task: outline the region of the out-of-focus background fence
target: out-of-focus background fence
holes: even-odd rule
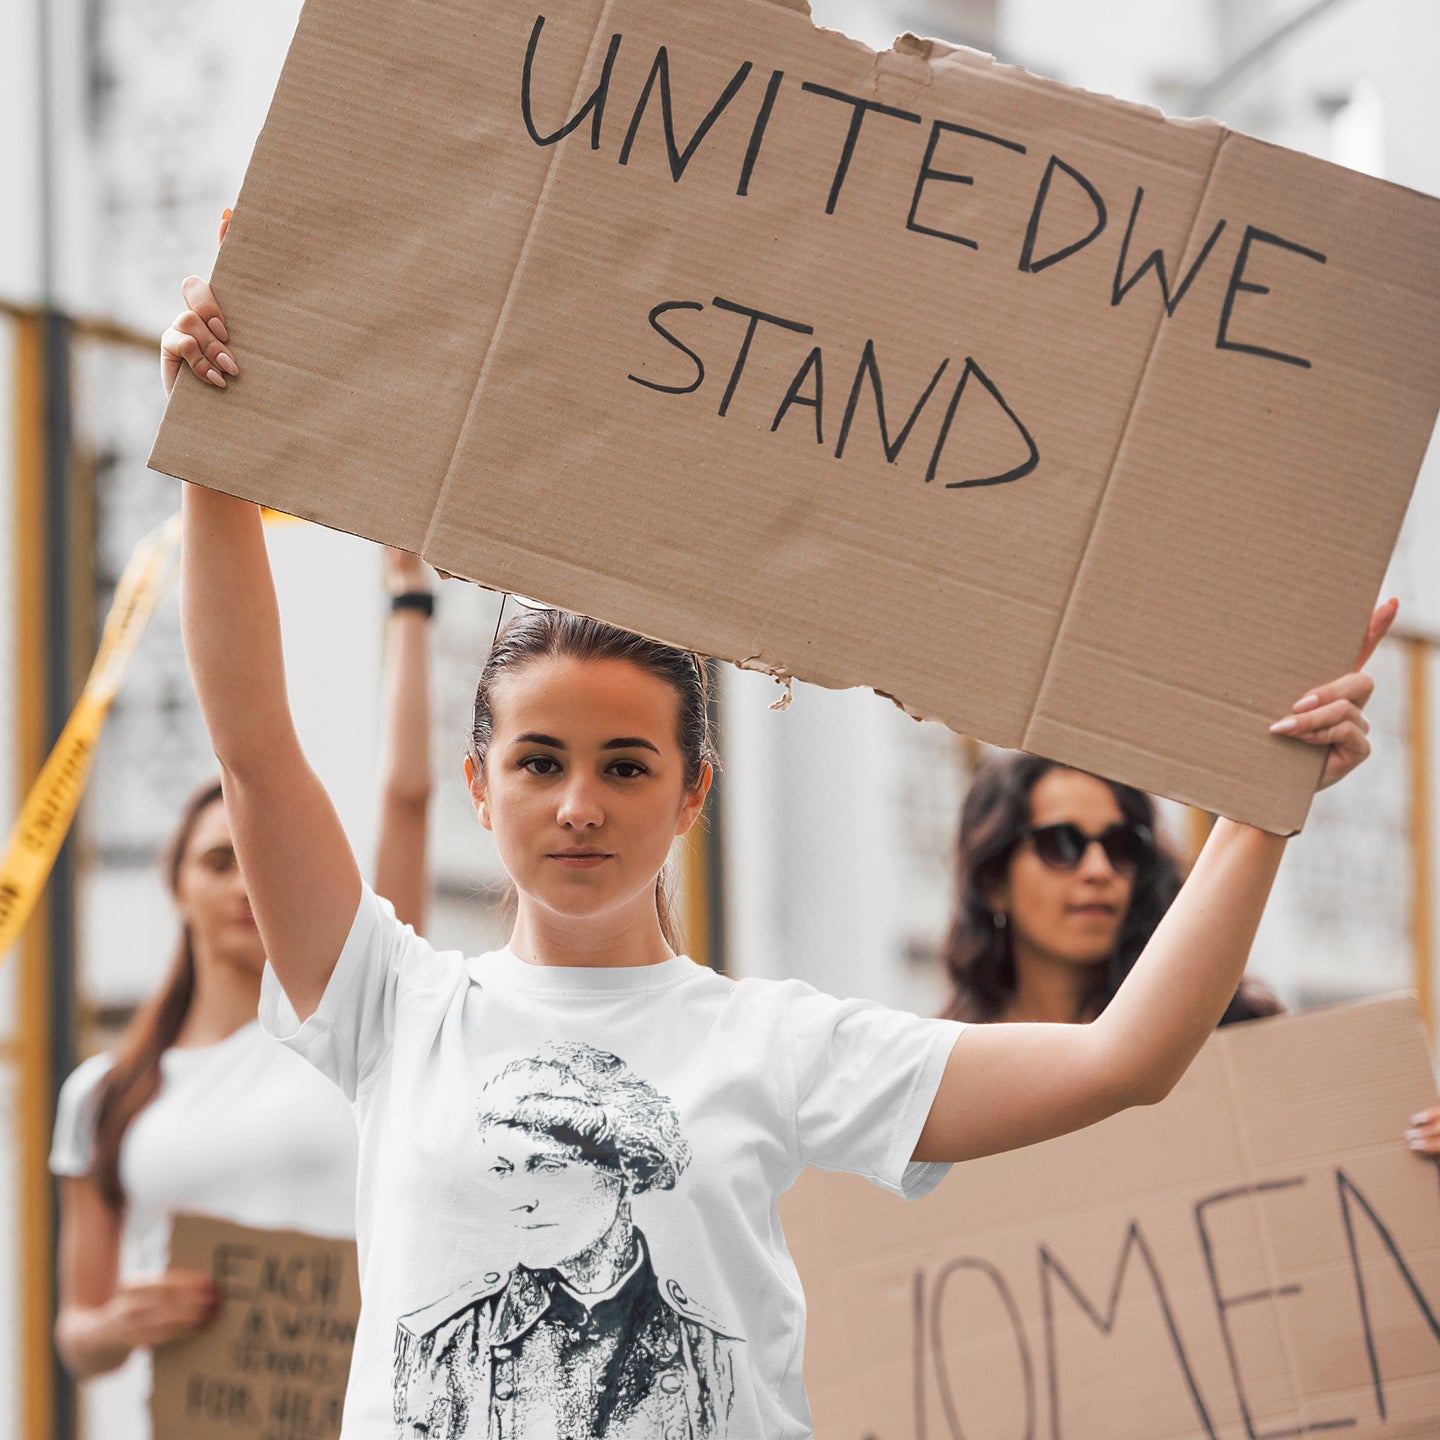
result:
[[[161,407],[155,340],[177,307],[179,277],[210,266],[220,210],[235,199],[300,0],[23,0],[0,17],[0,497],[7,558],[0,613],[0,806],[12,817],[80,687],[116,580],[134,543],[177,505],[176,487],[143,466]],[[725,765],[709,824],[680,858],[682,906],[695,954],[739,974],[796,974],[833,990],[931,1011],[945,992],[936,958],[951,898],[955,814],[980,748],[866,693],[796,688],[789,711],[773,712],[774,682],[725,668],[717,708]],[[75,831],[25,938],[0,969],[0,1432],[38,1440],[125,1440],[104,1424],[103,1395],[80,1408],[53,1362],[53,1198],[46,1163],[55,1088],[76,1059],[110,1043],[165,967],[175,928],[156,862],[182,800],[214,767],[189,691],[173,598],[160,609],[109,721]],[[814,0],[817,18],[880,45],[905,28],[969,43],[1058,78],[1184,112],[1209,111],[1244,129],[1431,192],[1440,191],[1440,101],[1434,81],[1440,11],[1430,0],[1118,0],[1084,7],[1053,0]],[[1355,782],[1319,798],[1308,830],[1290,849],[1253,963],[1292,1006],[1414,987],[1433,1026],[1440,829],[1440,476],[1431,455],[1388,584],[1402,598],[1404,631],[1376,656],[1375,759]],[[373,844],[376,713],[384,613],[379,556],[370,545],[307,526],[272,536],[297,724],[362,856]],[[432,637],[435,674],[434,940],[478,950],[502,935],[503,877],[457,782],[474,674],[496,624],[498,596],[447,583]],[[1203,839],[1207,818],[1167,805],[1165,822],[1187,850]]]

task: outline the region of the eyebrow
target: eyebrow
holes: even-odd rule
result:
[[[662,753],[656,745],[641,737],[619,737],[604,742],[600,748],[605,751],[636,748],[649,750],[658,755]],[[512,744],[516,745],[535,744],[562,751],[567,748],[560,739],[536,732],[527,732],[516,737]]]

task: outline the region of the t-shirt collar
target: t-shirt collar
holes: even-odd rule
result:
[[[686,956],[675,956],[656,964],[636,966],[589,966],[569,967],[530,964],[522,960],[507,948],[467,960],[467,970],[472,980],[482,984],[500,985],[509,990],[557,995],[597,996],[649,992],[666,989],[696,977],[704,968]]]

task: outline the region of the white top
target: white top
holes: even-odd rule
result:
[[[267,969],[260,1008],[262,1023],[336,1082],[355,1103],[361,1147],[358,1237],[364,1302],[345,1408],[344,1440],[669,1440],[795,1440],[812,1435],[801,1370],[805,1313],[801,1287],[779,1226],[776,1202],[806,1164],[856,1173],[911,1199],[936,1185],[947,1167],[909,1162],[960,1026],[823,995],[799,981],[729,980],[682,957],[651,966],[614,969],[529,966],[506,950],[472,959],[433,950],[367,888],[318,1011],[302,1026]]]
[[[122,1227],[120,1275],[156,1274],[167,1267],[172,1213],[201,1213],[257,1227],[301,1230],[337,1237],[354,1236],[357,1139],[353,1116],[342,1095],[252,1021],[220,1042],[203,1048],[167,1049],[161,1056],[162,1087],[127,1129],[121,1146],[120,1175],[128,1202]],[[66,1080],[58,1100],[50,1167],[57,1176],[86,1177],[92,1165],[95,1117],[101,1081],[111,1067],[110,1055],[85,1060]],[[101,1377],[92,1388],[106,1392],[91,1409],[106,1415],[106,1436],[148,1435],[149,1356],[138,1350],[114,1377]]]

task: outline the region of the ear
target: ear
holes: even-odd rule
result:
[[[467,755],[463,762],[463,773],[473,806],[482,826],[488,830],[493,829],[489,813],[485,787],[483,770],[475,764],[472,758]]]
[[[701,814],[707,796],[713,782],[713,768],[709,762],[703,762],[695,786],[686,794],[677,824],[676,836],[685,835]]]

